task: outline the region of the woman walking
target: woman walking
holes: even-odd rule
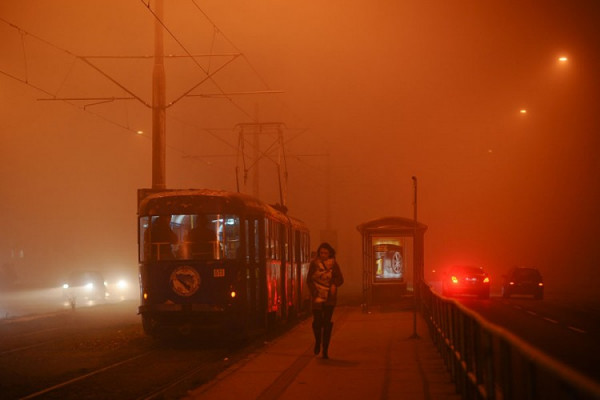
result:
[[[317,250],[317,257],[311,262],[307,277],[307,284],[310,290],[312,303],[313,320],[312,327],[315,338],[314,355],[320,354],[322,344],[322,355],[324,359],[328,359],[328,349],[330,341],[333,324],[331,320],[337,299],[337,288],[345,282],[340,268],[335,259],[335,251],[329,243],[322,243]]]

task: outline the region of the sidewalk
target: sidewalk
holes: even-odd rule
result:
[[[313,340],[310,319],[304,320],[289,332],[225,371],[209,383],[189,392],[187,399],[244,400],[306,400],[401,399],[405,400],[418,399],[460,399],[440,356],[429,336],[426,324],[419,313],[416,318],[418,339],[413,338],[414,328],[414,313],[410,311],[384,311],[374,308],[368,313],[363,313],[359,307],[343,307],[336,307],[333,319],[334,325],[329,353],[330,359],[326,360],[312,354]]]

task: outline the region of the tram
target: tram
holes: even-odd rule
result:
[[[138,232],[140,295],[139,311],[145,333],[154,337],[173,331],[186,334],[213,329],[245,333],[250,329],[267,329],[280,322],[284,322],[309,311],[308,290],[305,283],[310,261],[310,244],[309,231],[303,222],[289,216],[283,207],[266,204],[255,198],[241,193],[202,189],[156,191],[151,189],[139,189],[138,194]]]

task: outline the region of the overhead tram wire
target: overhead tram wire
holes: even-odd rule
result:
[[[218,83],[210,76],[209,72],[204,69],[192,55],[187,48],[174,34],[159,17],[155,13],[150,6],[149,2],[146,4],[144,0],[140,0],[142,4],[144,4],[148,10],[165,30],[181,48],[193,61],[200,69],[203,72],[208,76],[211,81],[217,88],[229,101],[233,105],[240,111],[252,120],[254,120],[253,116],[239,105],[229,96],[226,93]]]
[[[198,10],[205,18],[221,35],[235,50],[241,54],[258,78],[268,90],[270,87],[266,81],[242,51],[230,40],[216,24],[196,2],[195,0],[191,0],[194,5]]]
[[[72,103],[72,101],[85,100],[88,98],[72,98],[62,99],[57,97],[56,93],[53,93],[39,86],[32,84],[27,77],[28,71],[27,68],[27,63],[25,63],[26,69],[25,73],[27,78],[24,79],[2,70],[0,72],[6,76],[29,86],[40,92],[51,97],[48,99],[38,99],[38,101],[46,101],[53,100],[62,101],[85,112],[87,112],[111,124],[137,135],[137,132],[129,127],[109,119],[97,113],[92,112],[87,109],[87,105],[82,106]],[[65,76],[58,90],[63,87],[64,83],[71,72],[75,61],[82,59],[81,57],[68,50],[57,45],[39,36],[27,31],[16,25],[0,17],[0,21],[12,28],[18,31],[21,36],[21,40],[24,57],[26,61],[26,50],[24,40],[25,35],[30,37],[73,58],[73,62],[69,71]]]
[[[147,3],[142,0],[140,1],[146,6],[149,11],[159,23],[180,47],[207,76],[206,79],[210,79],[215,85],[223,97],[227,98],[232,105],[233,105],[244,114],[249,117],[252,121],[257,122],[255,117],[248,112],[239,105],[231,98],[230,94],[226,93],[222,88],[212,77],[215,73],[210,73],[203,68],[191,54],[187,48],[183,44],[158,16],[156,14],[151,8],[149,2]],[[251,68],[264,85],[269,89],[268,85],[241,51],[225,36],[211,19],[200,9],[196,3],[194,4],[200,11],[217,32],[219,32],[232,47],[241,54]],[[201,82],[182,96],[176,100],[177,101],[186,95],[189,95],[190,92],[202,83]],[[277,164],[268,154],[263,153],[263,156],[269,158],[273,162]],[[174,104],[174,101],[168,105]],[[241,157],[245,157],[243,153]],[[220,69],[224,67],[223,65]]]
[[[196,0],[190,0],[198,10],[205,18],[208,22],[212,24],[226,41],[238,52],[240,53],[242,57],[250,67],[257,77],[263,84],[268,90],[271,90],[270,86],[263,77],[258,71],[248,58],[245,53],[240,50],[223,32],[216,24],[201,7],[197,4]],[[286,109],[290,111],[293,116],[300,121],[302,119],[288,107],[286,103],[280,101],[280,104]]]
[[[101,104],[118,100],[138,100],[143,106],[150,107],[147,103],[131,92],[118,82],[91,63],[88,59],[101,58],[150,58],[153,56],[80,56],[45,39],[37,35],[33,34],[10,22],[0,16],[0,21],[17,31],[21,36],[21,41],[23,49],[23,54],[26,60],[26,51],[23,37],[28,36],[73,58],[73,62],[58,90],[65,85],[64,83],[71,72],[74,64],[77,59],[82,61],[131,95],[131,97],[98,97],[94,98],[86,97],[71,97],[59,98],[57,94],[31,83],[27,77],[27,68],[26,71],[26,78],[24,79],[0,69],[0,73],[10,78],[26,85],[50,97],[37,99],[39,101],[60,101],[96,117],[123,130],[127,131],[136,136],[140,136],[137,130],[109,118],[91,110],[90,106]],[[178,152],[184,156],[189,156],[186,152],[176,148],[171,145],[166,145],[170,150]],[[73,102],[87,101],[96,101],[82,105]],[[236,148],[230,143],[224,141],[229,147]],[[151,139],[146,135],[142,135],[147,140]],[[206,131],[217,137],[218,136],[207,130]],[[175,57],[190,57],[188,55]],[[195,56],[190,56],[193,60]],[[245,111],[237,107],[243,112]]]
[[[76,97],[60,98],[54,93],[33,84],[26,79],[20,78],[5,71],[0,72],[10,78],[25,84],[51,97],[37,100],[44,101],[62,101],[85,112],[89,113],[102,120],[138,136],[138,131],[127,125],[118,122],[90,110],[91,106],[97,105],[118,100],[138,100],[142,105],[149,106],[145,101],[136,95],[92,63],[90,59],[103,58],[148,58],[152,56],[80,56],[70,51],[22,29],[16,25],[0,17],[0,20],[20,33],[24,57],[26,57],[24,37],[29,36],[73,58],[73,62],[69,71],[63,80],[60,87],[64,87],[64,83],[71,72],[76,60],[80,60],[93,69],[108,79],[131,96],[115,96],[111,97],[83,98]],[[241,54],[243,58],[261,82],[268,90],[257,93],[260,94],[268,94],[273,93],[264,79],[244,54],[240,52],[236,45],[228,38],[223,33],[201,8],[193,1],[194,5],[223,37],[239,54],[219,54],[223,56],[232,56],[231,60],[212,73],[205,70],[196,59],[200,55],[192,55],[189,51],[165,24],[152,10],[149,2],[142,2],[161,25],[185,52],[187,56],[167,56],[171,57],[189,57],[208,77],[183,95],[196,96],[188,94],[203,82],[209,79],[213,82],[221,94],[215,94],[197,95],[204,97],[226,97],[233,106],[254,121],[254,117],[233,100],[211,76],[231,62]],[[222,141],[232,148],[236,147],[208,129],[195,127],[201,129]],[[87,103],[83,106],[73,103],[73,101],[87,101],[94,101],[94,103]],[[189,157],[183,150],[179,150],[172,146],[167,146],[171,149]],[[289,139],[286,143],[294,140],[308,129],[304,129],[300,133]],[[236,92],[235,95],[252,94],[257,94],[249,92]],[[264,156],[276,163],[269,155],[262,152]],[[217,56],[210,53],[209,57]],[[179,98],[169,104],[174,104]],[[149,138],[144,134],[145,139]]]
[[[140,0],[154,17],[181,48],[193,61],[199,67],[201,71],[207,75],[206,80],[210,79],[220,91],[220,96],[227,98],[231,104],[256,123],[258,122],[255,117],[245,110],[233,100],[230,93],[226,93],[222,88],[212,77],[217,71],[210,73],[201,66],[186,47],[166,25],[164,21],[160,19],[152,9],[149,1]],[[251,69],[267,90],[265,93],[272,93],[269,85],[243,52],[232,42],[208,15],[197,3],[195,0],[191,0],[194,5],[207,21],[212,25],[214,30],[219,33],[232,48],[244,59]],[[169,106],[186,96],[213,97],[217,95],[192,95],[189,93],[202,83],[200,83],[169,104]],[[270,157],[267,152],[262,152],[261,157],[265,157],[269,159],[278,166],[278,162]],[[283,145],[295,139],[307,130],[303,130],[301,133],[281,144]],[[225,64],[219,68],[221,69],[228,64]],[[234,93],[237,94],[251,94],[249,93]],[[284,155],[284,162],[287,162]]]
[[[22,78],[0,69],[0,74],[4,75],[11,79],[26,85],[50,97],[51,98],[39,98],[38,101],[60,101],[91,115],[103,121],[126,131],[135,136],[140,136],[136,129],[113,120],[91,110],[89,106],[117,100],[135,100],[134,97],[91,98],[79,98],[75,97],[69,98],[58,98],[56,94],[49,91],[39,86],[32,84],[27,77],[27,69],[25,79]],[[4,18],[0,17],[0,21],[6,24],[20,33],[18,34],[29,36],[36,40],[61,52],[73,58],[74,61],[83,59],[82,57],[75,54],[70,51],[59,46],[25,30],[14,24],[5,20]],[[73,102],[84,100],[97,100],[96,103],[81,105]],[[185,152],[171,145],[166,145],[169,149],[185,156]],[[63,80],[58,90],[63,86],[68,76],[72,70],[72,65],[71,68]],[[24,41],[22,43],[24,55],[26,53]],[[151,139],[146,135],[142,135],[147,140]]]
[[[137,132],[129,127],[107,118],[99,114],[86,109],[86,106],[81,106],[72,102],[79,99],[61,99],[57,98],[56,94],[49,91],[39,86],[32,84],[27,77],[27,69],[26,72],[26,78],[24,79],[2,70],[0,70],[0,73],[14,80],[24,84],[50,97],[49,99],[37,99],[38,101],[49,100],[57,100],[88,113],[108,123],[118,127],[131,133],[137,135]],[[21,28],[18,26],[5,20],[4,18],[0,17],[0,21],[6,24],[20,33],[23,39],[23,35],[27,35],[40,42],[72,57],[76,60],[78,59],[77,55],[46,40]],[[22,40],[23,51],[25,57],[25,45]]]
[[[234,50],[238,52],[250,67],[251,69],[267,89],[270,90],[270,86],[246,56],[227,36],[198,4],[195,0],[190,0],[196,8],[221,36],[232,46]],[[189,52],[174,35],[155,14],[151,9],[149,0],[146,2],[142,0],[141,1],[159,21],[167,31],[188,55]],[[225,93],[221,87],[211,78],[211,80],[228,100],[249,117],[254,123],[259,123],[255,118],[247,113],[238,106],[229,95]],[[279,165],[277,161],[272,158],[268,153],[273,146],[273,143],[266,151],[260,151],[261,157],[265,157],[275,164]],[[244,175],[246,175],[248,170],[252,168],[257,163],[257,159],[250,167],[246,167],[245,154],[242,143],[242,152],[241,156],[244,164]],[[291,138],[280,144],[283,146],[295,140],[309,129],[307,127]],[[284,161],[287,176],[287,160],[284,151]],[[194,58],[194,61],[201,69],[204,73],[209,74],[198,64]],[[299,161],[301,156],[292,156]],[[240,144],[238,142],[238,155],[235,157],[239,158],[239,148]],[[282,103],[285,108],[288,108],[286,104]],[[310,164],[303,162],[306,166]],[[207,95],[203,97],[212,97]],[[252,145],[249,141],[248,144]]]

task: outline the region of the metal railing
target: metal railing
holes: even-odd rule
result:
[[[421,311],[428,324],[433,341],[439,350],[456,386],[458,393],[465,399],[498,399],[502,400],[525,399],[600,399],[600,384],[545,354],[504,329],[487,321],[478,314],[466,308],[457,302],[440,296],[433,292],[429,286],[422,284],[421,297]]]

